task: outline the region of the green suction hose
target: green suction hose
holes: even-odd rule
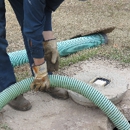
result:
[[[107,36],[104,34],[102,34],[98,33],[100,34],[95,34],[81,37],[72,39],[70,40],[63,41],[61,42],[57,42],[57,46],[59,54],[61,57],[66,56],[79,51],[81,50],[90,48],[98,46],[102,44],[108,43],[107,42]],[[22,51],[18,51],[9,53],[8,54],[10,58],[11,64],[12,62],[13,67],[18,66],[23,64],[28,63],[28,59],[27,57],[26,50],[20,50]]]
[[[79,51],[82,50],[87,49],[98,46],[102,44],[104,44],[108,42],[107,39],[106,35],[104,34],[98,33],[100,34],[94,34],[90,35],[77,38],[76,38],[69,40],[64,41],[57,43],[57,44],[58,51],[61,57],[66,56]]]
[[[14,67],[22,65],[29,62],[27,55],[26,50],[20,50],[22,51],[17,51],[9,53],[8,53],[11,63],[13,66]]]
[[[76,79],[64,76],[54,75],[50,75],[49,77],[50,79],[51,87],[59,87],[71,90],[80,94],[84,96],[90,100],[102,110],[110,119],[119,130],[130,130],[130,125],[127,120],[116,107],[113,103],[104,96],[98,91],[96,89],[85,83]],[[60,56],[65,56],[83,49],[88,48],[89,48],[100,45],[101,44],[106,43],[106,39],[105,39],[104,35],[100,34],[95,34],[95,35],[86,36],[79,38],[74,39],[65,41],[58,44],[58,51],[60,52]],[[24,93],[30,90],[30,85],[33,80],[33,78],[27,78],[29,79],[22,80],[22,81],[12,85],[11,86],[0,93],[0,110],[11,100],[18,96],[19,95]],[[23,51],[12,52],[14,53],[9,53],[9,55],[11,62],[14,67],[26,63],[28,63],[28,60],[27,55],[25,50],[21,50]],[[62,50],[63,48],[67,50]]]
[[[51,85],[51,87],[59,87],[71,90],[80,94],[84,96],[90,100],[96,105],[106,114],[116,127],[120,130],[130,130],[130,126],[127,120],[126,119],[116,107],[114,104],[98,91],[94,88],[89,85],[88,85],[85,83],[76,79],[65,76],[54,75],[50,75],[49,77]],[[18,96],[19,95],[26,92],[30,90],[30,87],[29,87],[33,80],[33,78],[27,78],[29,79],[22,80],[22,81],[12,85],[7,89],[0,93],[0,110],[11,100]]]

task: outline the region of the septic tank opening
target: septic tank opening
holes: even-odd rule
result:
[[[112,130],[118,130],[116,127]],[[130,121],[128,121],[129,123],[130,125]]]
[[[93,82],[94,84],[104,86],[108,85],[110,82],[111,81],[105,78],[96,78]]]

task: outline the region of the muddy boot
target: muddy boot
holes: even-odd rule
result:
[[[59,99],[63,99],[64,100],[69,98],[68,92],[64,89],[62,88],[49,88],[46,92],[53,97]]]
[[[9,106],[16,110],[22,111],[26,111],[31,109],[31,107],[32,107],[30,102],[23,97],[23,95],[21,95],[17,97],[13,100],[8,103]]]

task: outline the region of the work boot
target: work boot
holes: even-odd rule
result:
[[[30,102],[23,97],[23,95],[21,95],[17,97],[13,100],[8,103],[9,106],[16,110],[22,111],[26,111],[31,109],[32,106]]]
[[[59,99],[63,99],[64,100],[69,98],[68,92],[64,89],[62,88],[54,88],[50,87],[46,92],[53,97]]]

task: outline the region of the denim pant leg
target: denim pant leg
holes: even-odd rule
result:
[[[50,10],[55,11],[60,5],[64,0],[47,0],[46,3],[46,5]]]
[[[31,66],[33,63],[33,58],[32,58],[30,50],[28,41],[26,37],[23,32],[23,21],[24,17],[23,6],[23,0],[9,0],[10,3],[15,13],[17,19],[21,27],[21,31],[23,36],[24,43],[28,57],[30,65],[30,67],[33,75],[33,72]]]
[[[42,31],[52,31],[52,11],[50,10],[46,7],[45,10],[45,19],[44,30]]]
[[[11,64],[9,57],[7,53],[6,49],[8,45],[8,44],[5,38],[6,38],[6,33],[5,26],[6,22],[5,17],[5,5],[4,0],[1,0],[0,3],[0,92],[1,92],[8,87],[16,82],[16,81],[12,65]]]

